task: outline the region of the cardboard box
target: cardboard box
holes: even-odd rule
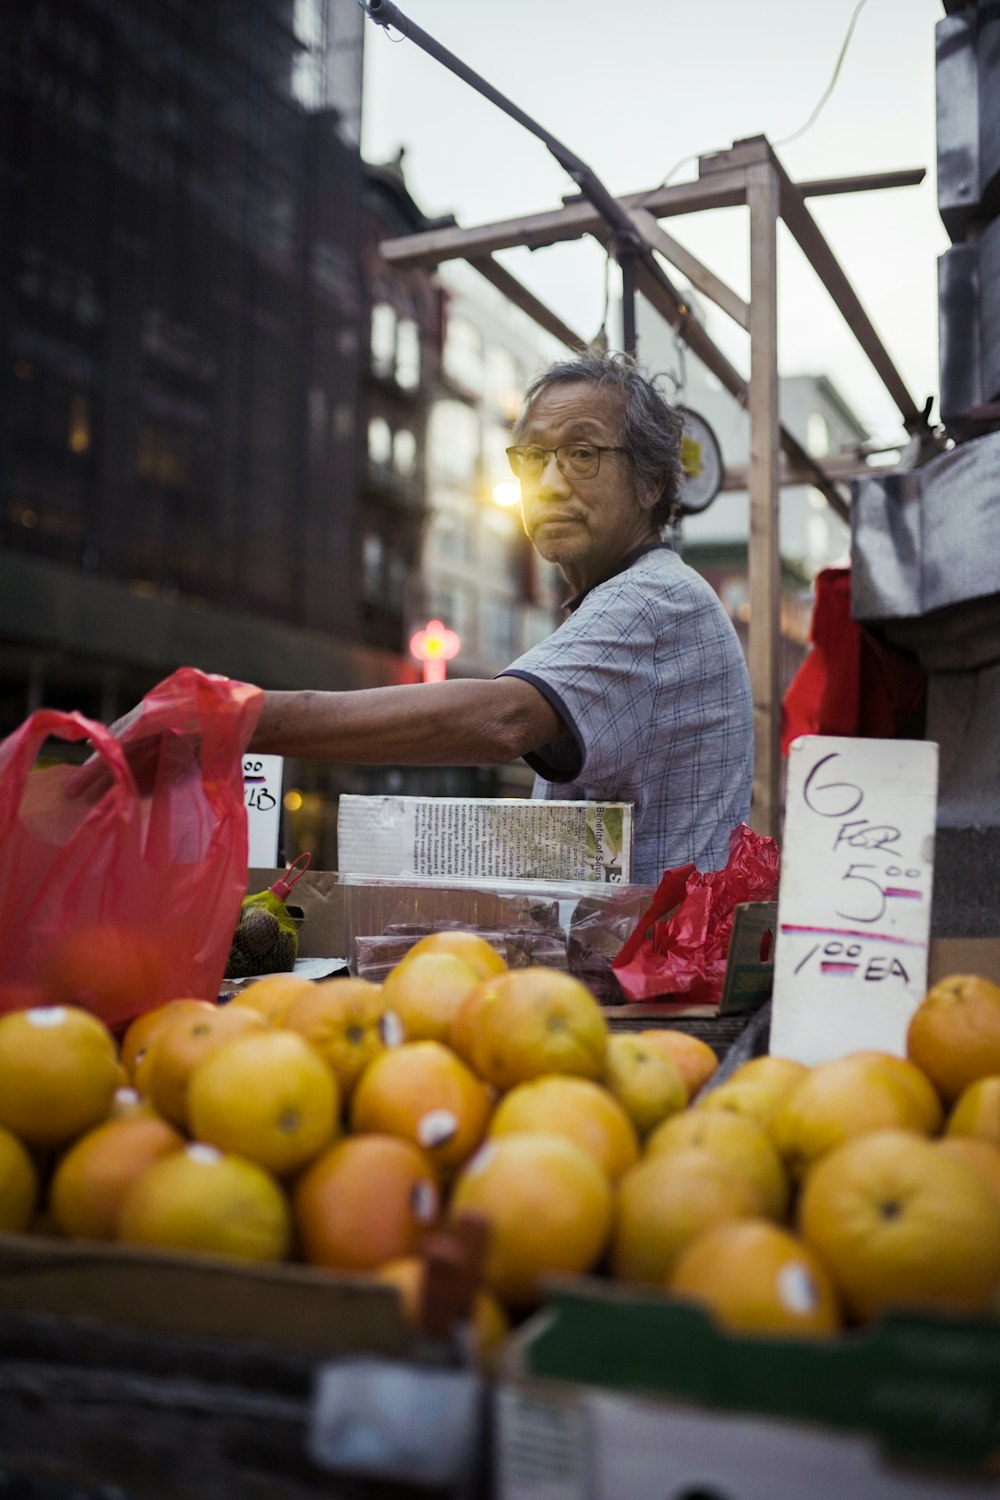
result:
[[[914,1473],[962,1471],[963,1483],[955,1493],[979,1494],[969,1475],[995,1473],[1000,1464],[1000,1324],[983,1320],[894,1314],[875,1325],[827,1339],[741,1338],[723,1333],[700,1309],[660,1295],[583,1279],[553,1286],[544,1310],[526,1323],[511,1345],[504,1372],[514,1395],[527,1400],[568,1393],[577,1404],[567,1421],[596,1426],[606,1450],[597,1463],[602,1482],[557,1492],[606,1500],[626,1494],[633,1500],[672,1494],[661,1464],[659,1489],[653,1487],[653,1457],[669,1461],[672,1434],[682,1441],[687,1485],[731,1497],[838,1494],[893,1495],[908,1493],[886,1466],[888,1454],[912,1482]],[[847,1491],[818,1487],[832,1472],[818,1466],[802,1489],[789,1484],[790,1455],[811,1448],[846,1455],[838,1477],[868,1475],[865,1485]],[[646,1478],[633,1484],[635,1459],[644,1445]],[[725,1444],[733,1432],[743,1433],[720,1465]],[[571,1446],[594,1455],[577,1433]],[[853,1439],[853,1455],[848,1463],[844,1439]],[[935,1496],[952,1493],[946,1486],[927,1490]],[[516,1427],[517,1400],[510,1407]],[[884,1489],[874,1481],[884,1471]]]

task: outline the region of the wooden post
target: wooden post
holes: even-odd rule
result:
[[[779,476],[779,421],[777,359],[777,295],[776,234],[779,211],[779,180],[773,163],[766,161],[746,167],[747,198],[750,220],[750,309],[751,373],[748,402],[750,419],[748,580],[751,614],[749,628],[749,665],[754,707],[755,739],[755,771],[751,822],[757,832],[776,838],[779,834],[781,785],[779,744],[781,697],[780,656],[780,564],[778,514]]]

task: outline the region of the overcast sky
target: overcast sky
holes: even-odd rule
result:
[[[934,27],[945,13],[941,0],[865,0],[835,87],[816,122],[798,140],[777,144],[804,125],[830,81],[858,0],[462,0],[399,0],[399,9],[582,158],[616,195],[653,187],[673,171],[675,183],[697,176],[696,157],[755,134],[767,134],[793,179],[832,177],[911,167],[928,169],[922,186],[810,201],[819,223],[918,404],[938,392],[936,262],[948,243],[935,206]],[[464,227],[555,208],[575,187],[541,142],[412,43],[369,22],[366,26],[362,153],[371,161],[387,160],[404,146],[407,184],[427,216],[453,213]],[[877,436],[899,433],[898,412],[795,244],[782,232],[779,250],[779,361],[781,374],[827,373]],[[498,258],[581,334],[591,338],[600,325],[604,294],[604,253],[590,240],[535,251],[505,250]],[[664,227],[744,296],[750,292],[746,210],[730,209],[663,220]],[[744,374],[749,372],[747,338],[719,313],[710,328]]]

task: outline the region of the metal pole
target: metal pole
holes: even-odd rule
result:
[[[748,576],[751,613],[748,656],[754,707],[755,765],[752,822],[757,832],[777,838],[780,831],[780,718],[781,698],[780,653],[779,427],[777,359],[777,255],[776,234],[779,211],[779,179],[772,164],[767,162],[747,167],[747,199],[750,216],[750,335],[751,339],[749,495],[750,526]]]
[[[623,316],[628,332],[624,340],[627,352],[634,355],[636,351],[634,300],[635,296],[634,263],[638,259],[655,277],[677,305],[679,317],[676,326],[682,334],[690,313],[685,300],[674,287],[652,254],[643,244],[627,212],[608,190],[589,166],[493,86],[417,25],[390,0],[359,0],[369,19],[383,27],[392,26],[541,140],[615,234],[612,246],[623,272]]]

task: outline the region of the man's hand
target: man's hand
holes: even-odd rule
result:
[[[129,734],[138,723],[142,714],[141,703],[110,726],[109,733],[122,744],[123,752],[140,793],[145,794],[152,791],[164,736],[160,732],[128,739]],[[73,771],[66,781],[64,791],[68,798],[87,798],[95,800],[111,786],[113,778],[107,763],[97,754],[93,754],[84,764]]]

